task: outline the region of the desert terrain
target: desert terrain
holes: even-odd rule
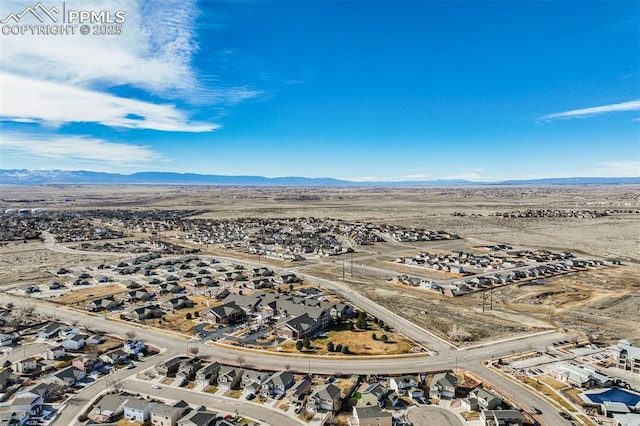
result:
[[[378,243],[357,248],[353,256],[354,276],[350,275],[351,257],[344,255],[316,262],[311,260],[295,263],[269,259],[261,260],[276,267],[298,267],[307,274],[342,282],[344,261],[348,270],[344,284],[442,337],[464,344],[559,328],[602,339],[640,338],[640,333],[628,318],[637,318],[640,298],[640,193],[635,186],[589,186],[430,188],[278,188],[246,187],[156,186],[43,185],[39,186],[3,186],[0,191],[0,208],[37,208],[69,211],[115,209],[141,210],[196,209],[200,218],[227,218],[252,217],[269,218],[302,217],[331,218],[443,230],[460,236],[461,240],[396,243]],[[408,267],[392,263],[395,256],[435,250],[476,250],[484,244],[505,244],[518,248],[566,251],[607,261],[605,266],[548,279],[541,285],[511,284],[493,290],[452,298],[422,289],[405,286],[393,280],[394,275],[406,272]],[[27,284],[41,284],[52,280],[54,271],[61,267],[100,263],[119,255],[102,253],[80,254],[53,252],[37,241],[25,243],[19,241],[0,247],[0,280],[4,288]],[[504,217],[495,214],[539,209],[577,211],[610,212],[602,217]],[[202,252],[239,258],[256,259],[250,255],[218,247],[208,247]],[[623,265],[611,265],[612,260],[621,261]]]

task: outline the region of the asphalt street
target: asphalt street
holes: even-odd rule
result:
[[[482,366],[482,361],[488,358],[504,356],[536,348],[541,349],[553,342],[568,339],[571,335],[553,332],[492,343],[468,349],[458,349],[446,341],[400,317],[339,283],[300,273],[298,274],[307,281],[326,287],[356,306],[383,320],[387,324],[392,324],[397,331],[430,349],[429,353],[390,357],[344,357],[326,356],[306,357],[269,353],[219,345],[211,346],[169,332],[128,323],[112,321],[100,316],[92,316],[41,300],[21,298],[3,294],[4,303],[11,301],[18,306],[27,304],[35,306],[38,312],[69,322],[79,321],[95,329],[122,336],[129,330],[135,331],[137,337],[153,345],[167,350],[150,361],[156,363],[175,355],[187,353],[189,346],[198,345],[200,355],[222,363],[246,366],[259,369],[278,371],[285,369],[322,374],[396,374],[440,371],[455,368],[463,368],[472,372],[492,386],[497,387],[521,402],[522,408],[526,409],[534,404],[544,412],[538,419],[549,425],[561,425],[565,422],[554,408],[543,399],[522,386]],[[77,396],[78,400],[90,399],[96,396],[100,386],[96,384],[80,392]],[[249,267],[272,266],[216,256]],[[67,412],[78,411],[66,409],[54,424],[66,426]],[[115,379],[119,380],[135,372],[135,369],[116,373]],[[47,237],[47,246],[52,249],[62,247]],[[64,248],[74,254],[79,252]]]

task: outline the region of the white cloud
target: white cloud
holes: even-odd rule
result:
[[[640,161],[611,161],[607,162],[602,162],[597,164],[596,171],[599,172],[602,176],[611,177],[635,177],[640,176]]]
[[[160,105],[61,84],[43,81],[6,73],[0,73],[0,91],[2,95],[0,106],[0,119],[5,121],[38,122],[53,125],[72,122],[86,122],[102,124],[108,126],[166,131],[199,132],[214,130],[220,126],[214,124],[190,122],[186,114],[171,105]]]
[[[541,117],[540,120],[567,119],[565,118],[583,117],[600,114],[615,112],[632,111],[636,111],[640,110],[640,100],[636,100],[627,102],[580,109],[546,115]]]
[[[122,35],[2,35],[2,48],[0,54],[2,119],[16,122],[43,121],[50,123],[95,122],[110,126],[153,129],[168,131],[209,131],[220,127],[214,124],[190,123],[186,113],[171,105],[162,105],[114,96],[106,91],[130,85],[163,99],[180,99],[191,105],[231,105],[256,96],[262,92],[246,87],[226,87],[209,76],[207,87],[191,64],[198,47],[196,41],[196,21],[199,11],[195,0],[167,0],[155,2],[140,0],[66,0],[66,10],[112,11],[124,10],[126,20],[122,25]],[[0,18],[25,9],[25,0],[1,0],[0,5]],[[144,120],[133,120],[124,118],[129,114],[145,116]]]
[[[11,152],[16,153],[21,153],[43,158],[68,160],[97,161],[101,163],[114,163],[119,166],[126,165],[140,164],[158,161],[167,161],[154,151],[148,147],[125,143],[114,143],[95,138],[82,136],[71,136],[67,137],[18,133],[11,133],[0,136],[0,148],[4,155]]]

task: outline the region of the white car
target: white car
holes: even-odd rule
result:
[[[157,389],[161,389],[161,386],[157,384],[156,385],[155,383],[151,385],[152,388]]]

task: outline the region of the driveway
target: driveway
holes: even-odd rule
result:
[[[449,411],[436,406],[419,406],[410,410],[407,415],[407,419],[414,425],[427,426],[463,426],[463,424],[456,415]]]

